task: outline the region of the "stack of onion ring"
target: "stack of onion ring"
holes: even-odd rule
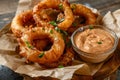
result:
[[[12,22],[11,29],[13,33],[17,38],[20,48],[20,55],[26,58],[27,61],[34,62],[39,64],[43,67],[50,68],[58,67],[60,65],[65,66],[70,65],[74,57],[74,52],[72,48],[69,43],[69,48],[68,45],[70,38],[69,40],[70,35],[66,33],[69,33],[70,31],[71,35],[74,31],[76,29],[82,26],[83,25],[95,24],[97,19],[97,18],[96,14],[92,12],[89,8],[86,7],[81,4],[71,4],[66,0],[60,1],[62,0],[44,0],[40,2],[33,8],[33,10],[26,11],[21,13],[21,14],[15,16]],[[79,19],[85,18],[85,19],[84,23],[79,23],[79,21],[76,16],[78,16],[81,18]],[[74,28],[73,25],[77,20],[77,27]],[[52,19],[57,23],[54,23],[50,24],[50,23]],[[59,20],[62,19],[62,21],[58,22],[56,21]],[[52,14],[53,16],[50,15]]]

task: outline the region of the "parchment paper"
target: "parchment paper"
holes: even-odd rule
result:
[[[46,69],[42,69],[37,63],[31,64],[26,64],[25,62],[25,58],[21,57],[17,51],[16,53],[16,51],[18,44],[15,37],[13,35],[10,30],[10,24],[9,24],[2,29],[0,33],[0,64],[4,65],[10,68],[16,72],[18,73],[32,77],[38,77],[42,76],[46,77],[48,76],[60,79],[61,80],[70,80],[72,78],[73,74],[78,75],[84,75],[95,76],[93,77],[99,80],[99,78],[98,77],[102,75],[104,77],[108,76],[108,74],[109,74],[116,70],[119,66],[120,61],[119,60],[119,56],[116,56],[116,54],[110,59],[111,62],[104,62],[97,64],[93,64],[84,62],[79,60],[75,60],[73,61],[73,65],[71,66],[66,67],[62,68]],[[16,13],[17,14],[25,10],[31,9],[36,2],[40,0],[20,0],[19,2],[18,9]],[[106,15],[102,20],[103,25],[109,26],[105,22],[107,21],[105,21],[107,17]],[[109,65],[111,65],[113,64],[117,66],[107,66],[106,63]],[[119,34],[120,31],[116,31],[119,37],[120,32]],[[116,28],[112,27],[110,27],[114,30],[116,30]],[[109,70],[109,68],[114,68],[111,70]],[[116,23],[111,23],[114,24],[116,27]],[[105,73],[106,69],[108,73]],[[114,60],[114,56],[115,56],[116,58]],[[109,17],[110,19],[112,18],[110,17]],[[112,19],[111,22],[113,22]],[[104,73],[104,75],[101,74]],[[118,14],[119,10],[117,13]],[[116,14],[115,11],[114,13]],[[108,13],[110,13],[109,11]]]
[[[102,20],[102,24],[110,28],[111,29],[117,34],[118,38],[120,38],[120,9],[117,10],[113,12],[109,11],[103,18]],[[120,51],[120,39],[119,42],[118,47]]]

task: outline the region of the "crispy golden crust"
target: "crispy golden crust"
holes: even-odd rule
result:
[[[66,49],[64,53],[62,54],[64,55],[60,55],[62,56],[58,59],[60,60],[55,61],[57,62],[42,64],[44,65],[39,64],[43,67],[46,68],[54,68],[58,67],[58,69],[61,65],[63,67],[71,65],[73,58],[74,60],[74,56],[73,53],[69,50],[71,49]]]
[[[21,51],[20,54],[27,58],[29,61],[36,62],[40,64],[44,64],[54,62],[58,60],[63,53],[64,49],[65,46],[64,41],[60,33],[56,32],[54,29],[50,28],[44,27],[44,31],[42,27],[37,27],[35,28],[34,28],[30,30],[25,33],[24,34],[21,38],[19,42],[20,47]],[[42,39],[46,38],[46,37],[51,39],[52,42],[53,40],[53,44],[49,50],[45,51],[41,51],[37,49],[37,48],[32,45],[33,40],[36,39]],[[52,34],[51,32],[52,30]]]
[[[86,25],[93,24],[97,23],[96,22],[96,17],[95,13],[94,13],[88,8],[81,4],[75,4],[76,7],[75,8],[73,11],[74,16],[75,15],[82,16],[84,17],[86,21],[85,22]],[[71,3],[71,5],[72,5],[72,4]]]
[[[59,7],[56,7],[60,4],[60,0],[51,0],[53,1],[49,0],[44,0],[40,2],[36,5],[35,6],[33,9],[33,16],[35,20],[39,27],[40,26],[46,26],[48,23],[47,24],[48,20],[47,22],[41,19],[40,14],[40,12],[43,12],[41,11],[48,8],[52,8],[55,9]]]
[[[69,33],[72,33],[73,32],[78,28],[82,26],[89,25],[96,24],[97,16],[96,14],[92,12],[92,10],[81,4],[72,4],[70,5],[73,10],[73,13],[75,17],[75,19],[73,23],[73,25],[71,25],[71,26],[68,30]],[[79,17],[79,18],[78,19],[78,17]]]
[[[33,18],[32,11],[30,10],[23,12],[20,14],[15,16],[13,20],[12,19],[11,29],[15,36],[17,37],[21,37],[22,33],[24,32],[31,27],[35,26],[35,22]]]
[[[41,25],[44,26],[48,25],[49,27],[49,21],[46,21],[40,17],[40,12],[45,9],[50,8],[59,10],[59,5],[62,4],[62,7],[64,11],[65,17],[64,21],[59,23],[58,26],[59,28],[63,30],[67,30],[70,26],[74,20],[74,17],[71,9],[69,5],[67,0],[65,0],[62,2],[59,1],[61,0],[45,0],[41,1],[40,3],[37,3],[39,4],[35,6],[33,10],[34,14],[33,16],[36,22],[40,27]]]

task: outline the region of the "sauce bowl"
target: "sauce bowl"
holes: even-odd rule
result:
[[[118,38],[116,34],[114,33],[116,32],[114,32],[110,29],[104,26],[100,25],[89,25],[81,27],[74,31],[71,37],[72,46],[75,52],[79,54],[80,58],[84,61],[92,63],[99,63],[104,61],[110,58],[114,53],[114,51],[115,51],[118,44]],[[88,53],[81,50],[76,46],[75,41],[75,35],[84,31],[87,29],[92,29],[93,28],[97,28],[102,29],[106,31],[113,37],[114,41],[113,47],[106,51],[106,52],[100,53],[96,54],[98,53],[93,54],[95,53]],[[79,43],[78,41],[77,43]]]

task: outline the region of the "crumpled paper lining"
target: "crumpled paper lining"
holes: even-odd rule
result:
[[[9,46],[9,47],[6,48],[5,46],[5,50],[1,45],[0,48],[0,64],[3,65],[4,65],[10,68],[16,72],[18,73],[27,75],[31,77],[45,76],[49,76],[57,78],[63,80],[68,80],[72,78],[74,72],[76,71],[76,74],[83,75],[92,75],[96,73],[101,66],[101,64],[98,65],[94,64],[91,66],[91,64],[87,64],[81,61],[82,62],[78,61],[74,61],[74,64],[76,64],[75,66],[71,66],[63,68],[48,69],[43,70],[37,63],[31,64],[26,64],[25,62],[25,58],[21,58],[23,57],[19,56],[19,53],[15,53],[16,45],[17,47],[17,42],[14,36],[12,35],[14,34],[8,33],[4,34],[2,34],[0,38],[0,43],[2,43],[2,45]],[[10,50],[9,48],[10,47]]]
[[[104,66],[102,65],[106,63],[102,62],[104,63],[94,64],[87,63],[80,61],[77,60],[73,61],[75,65],[74,66],[70,66],[62,68],[48,69],[42,69],[37,63],[31,64],[26,64],[25,62],[25,58],[20,57],[19,55],[20,54],[15,52],[16,48],[16,47],[18,44],[15,37],[14,38],[13,33],[12,35],[10,31],[9,31],[10,25],[8,25],[1,30],[0,35],[0,64],[4,65],[10,68],[16,72],[22,74],[27,75],[31,77],[48,76],[60,79],[61,80],[70,80],[72,78],[73,74],[73,73],[79,75],[88,75],[92,76],[94,75],[98,77],[101,75],[104,77],[104,76],[109,73],[107,73],[103,75],[101,74],[106,70],[110,68],[111,68],[111,67],[110,66],[109,68]],[[37,0],[20,0],[19,3],[18,9],[16,13],[17,14],[25,10],[31,9],[34,6],[32,5],[37,3],[34,1],[39,1]],[[118,63],[120,63],[118,59],[117,57],[117,62],[114,63],[117,64],[115,67],[112,67],[115,72],[114,68],[115,69],[118,68],[119,64]],[[115,60],[111,60],[114,61],[111,63],[107,62],[110,64],[112,64]],[[103,71],[101,68],[103,67],[105,67]],[[104,22],[104,17],[102,21]],[[112,71],[111,70],[110,69],[109,71],[106,72]],[[7,30],[8,32],[6,32]]]
[[[119,9],[113,12],[110,11],[104,16],[102,20],[102,24],[108,27],[114,31],[120,39],[120,9]]]

